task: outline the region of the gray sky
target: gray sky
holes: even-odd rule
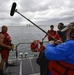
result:
[[[17,13],[16,12],[12,18],[10,15],[10,13],[11,7],[13,3],[14,2],[18,3],[17,4],[16,10],[17,8],[19,12],[35,23],[35,24],[40,25],[49,25],[53,24],[56,25],[60,22],[64,22],[62,23],[67,24],[74,21],[74,0],[0,0],[0,26],[3,25],[15,26],[16,25],[18,26],[19,25],[21,26],[27,24],[32,24],[29,22]]]

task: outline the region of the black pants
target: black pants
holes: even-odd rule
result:
[[[46,59],[44,53],[44,51],[41,51],[39,54],[39,55],[36,61],[37,63],[40,67],[40,75],[48,75],[48,66],[49,60]]]

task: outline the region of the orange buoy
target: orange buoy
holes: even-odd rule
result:
[[[30,47],[33,52],[38,52],[45,49],[45,47],[42,43],[42,42],[39,41],[41,40],[35,40],[31,43]]]

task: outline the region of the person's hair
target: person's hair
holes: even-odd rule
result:
[[[62,22],[58,23],[62,26],[64,26],[64,24]]]
[[[62,22],[58,23],[60,24],[60,29],[63,29],[65,27],[63,23]]]
[[[49,26],[54,28],[54,25],[51,25]]]

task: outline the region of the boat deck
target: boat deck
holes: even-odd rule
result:
[[[28,58],[23,58],[19,60],[15,60],[10,63],[14,63],[19,66],[13,66],[5,68],[5,71],[6,75],[40,75],[39,70],[40,72],[40,67],[39,66],[36,62],[36,58],[32,57]]]

